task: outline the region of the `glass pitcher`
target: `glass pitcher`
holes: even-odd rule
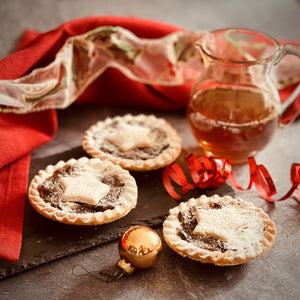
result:
[[[287,54],[292,54],[300,57],[300,47],[290,44],[280,45],[271,37],[262,33],[244,29],[231,28],[214,31],[204,35],[200,40],[195,43],[195,47],[200,49],[204,65],[204,70],[192,89],[191,96],[187,109],[187,117],[193,133],[204,152],[207,156],[226,157],[234,164],[247,162],[248,157],[253,156],[267,145],[278,127],[282,108],[280,104],[279,94],[270,76],[270,70],[276,64]],[[300,88],[300,84],[297,93]]]

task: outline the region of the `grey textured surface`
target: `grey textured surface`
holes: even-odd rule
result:
[[[205,29],[210,30],[225,27],[245,27],[264,31],[277,38],[300,38],[299,20],[300,10],[299,0],[254,0],[250,1],[244,0],[229,0],[225,1],[219,0],[154,0],[150,1],[142,0],[111,0],[107,1],[101,0],[55,0],[51,1],[43,0],[0,0],[0,39],[1,43],[0,58],[5,56],[14,49],[16,42],[26,28],[32,28],[44,32],[52,29],[71,19],[80,18],[88,16],[113,15],[133,16],[143,18],[156,20],[192,30]]]
[[[164,243],[161,258],[154,267],[110,283],[106,283],[88,275],[79,277],[72,274],[73,266],[83,265],[90,271],[112,269],[118,259],[116,232],[114,230],[118,224],[104,230],[111,242],[102,243],[103,235],[86,233],[84,239],[85,243],[71,243],[69,248],[63,235],[51,236],[52,222],[43,220],[28,206],[25,216],[28,232],[25,236],[19,265],[27,270],[0,280],[0,299],[179,299],[299,299],[300,255],[297,246],[300,241],[300,205],[293,199],[271,204],[262,200],[254,189],[244,192],[234,189],[229,183],[217,191],[207,191],[207,193],[225,193],[251,201],[265,210],[276,224],[278,232],[275,244],[267,254],[245,265],[230,267],[218,267],[202,264],[179,256]],[[180,1],[98,1],[94,0],[76,1],[0,0],[0,38],[1,44],[0,57],[6,56],[14,47],[17,40],[25,29],[29,27],[44,31],[50,30],[71,19],[94,15],[122,15],[153,19],[191,29],[213,29],[232,26],[246,27],[261,30],[270,34],[277,38],[289,38],[300,39],[299,19],[300,13],[300,2],[295,0],[212,1],[198,1],[194,0]],[[53,141],[33,152],[31,176],[35,173],[36,169],[52,159],[63,159],[69,155],[80,155],[79,149],[83,131],[92,123],[109,115],[123,114],[128,110],[120,108],[96,108],[88,105],[83,109],[73,106],[59,113],[59,129]],[[300,162],[299,121],[277,132],[271,143],[256,157],[257,162],[265,165],[274,179],[278,192],[278,196],[285,194],[290,187],[290,167],[293,162]],[[167,209],[177,203],[160,190],[156,194],[144,178],[140,178],[141,189],[149,191],[143,195],[143,201],[151,211],[151,216],[141,215],[138,208],[130,218],[134,218],[125,225],[142,220],[151,220],[155,223],[159,223],[159,217],[164,215]],[[184,112],[169,113],[154,111],[156,115],[164,117],[177,128],[182,138],[185,152],[197,152],[198,148],[188,126]],[[248,179],[248,166],[235,167],[235,173],[240,184],[246,186]],[[0,268],[13,268],[1,261]],[[161,226],[157,226],[157,230],[162,238]],[[62,253],[63,258],[54,257],[57,253]],[[130,110],[134,113],[151,111]],[[48,247],[48,252],[39,246]],[[26,236],[32,239],[26,242]]]

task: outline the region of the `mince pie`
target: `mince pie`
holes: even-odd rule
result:
[[[177,132],[168,122],[161,118],[157,118],[153,115],[146,116],[142,114],[134,116],[130,114],[123,116],[119,116],[112,118],[108,118],[93,125],[85,132],[82,143],[83,148],[90,156],[108,160],[126,169],[131,170],[144,171],[157,169],[165,166],[176,160],[181,151],[181,140]]]
[[[46,217],[53,220],[68,224],[81,225],[98,225],[111,222],[124,216],[135,207],[137,200],[137,186],[134,178],[130,175],[128,171],[110,162],[101,160],[97,158],[90,159],[83,157],[77,160],[71,159],[66,162],[60,161],[55,166],[49,165],[45,170],[41,170],[33,179],[29,187],[28,196],[30,202],[37,212]]]
[[[163,227],[163,235],[168,245],[179,254],[204,263],[210,263],[222,266],[241,264],[254,259],[260,256],[268,251],[274,243],[276,232],[275,226],[268,216],[262,209],[255,207],[252,203],[239,199],[234,199],[229,196],[220,197],[216,195],[209,197],[203,195],[199,198],[195,199],[193,198],[170,210],[169,215],[164,222]]]

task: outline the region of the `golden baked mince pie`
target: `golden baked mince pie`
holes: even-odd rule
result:
[[[153,115],[146,116],[142,114],[134,116],[130,114],[123,116],[119,116],[112,118],[108,118],[93,125],[85,132],[82,143],[83,148],[90,156],[108,160],[126,169],[131,170],[144,171],[157,169],[165,166],[176,160],[181,151],[181,140],[177,132],[168,122],[161,118],[158,118]]]
[[[274,243],[276,232],[275,226],[268,216],[262,209],[258,208],[251,203],[240,199],[234,199],[229,196],[220,197],[216,195],[209,197],[203,195],[197,199],[193,198],[170,210],[169,215],[164,222],[163,227],[163,235],[168,245],[179,254],[185,257],[205,263],[211,263],[217,265],[224,266],[241,264],[257,258],[268,251]]]
[[[32,180],[28,192],[28,197],[31,204],[37,212],[46,217],[66,224],[83,225],[98,225],[111,222],[124,216],[135,207],[137,200],[137,186],[134,178],[130,175],[128,171],[123,169],[119,166],[107,161],[103,161],[97,158],[90,159],[85,156],[77,160],[71,159],[66,162],[61,161],[54,165],[49,165],[45,170],[41,170]]]

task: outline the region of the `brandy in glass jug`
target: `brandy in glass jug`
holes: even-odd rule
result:
[[[250,30],[235,28],[228,28],[214,31],[204,35],[195,45],[200,51],[204,65],[204,70],[192,89],[191,96],[187,109],[187,117],[193,133],[206,156],[225,157],[233,164],[246,162],[249,157],[253,156],[267,145],[278,127],[281,111],[279,94],[270,76],[270,70],[276,64],[287,54],[292,54],[300,57],[300,48],[291,44],[279,45],[276,40],[265,34]]]

